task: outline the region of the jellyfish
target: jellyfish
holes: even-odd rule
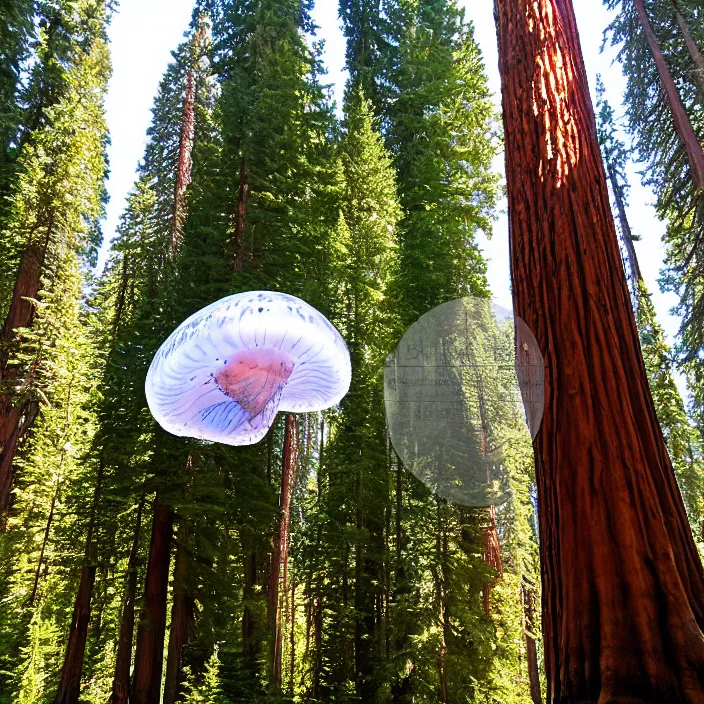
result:
[[[340,333],[320,312],[299,298],[278,292],[256,291],[228,296],[197,312],[181,324],[160,347],[151,363],[145,386],[148,405],[153,416],[164,429],[175,435],[234,445],[254,444],[265,436],[278,411],[298,413],[324,410],[338,403],[348,391],[351,379],[351,365],[349,351]]]

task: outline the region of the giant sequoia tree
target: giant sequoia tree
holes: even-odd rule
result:
[[[497,0],[497,12],[505,126],[514,309],[534,331],[546,362],[545,417],[535,443],[543,581],[543,626],[549,701],[576,702],[590,701],[695,702],[704,698],[704,627],[702,569],[650,395],[618,249],[571,0],[546,0],[528,5],[520,0]]]

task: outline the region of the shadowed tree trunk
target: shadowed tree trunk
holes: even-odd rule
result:
[[[640,269],[637,255],[635,249],[633,234],[628,219],[625,206],[623,191],[620,185],[613,165],[607,155],[606,159],[607,171],[611,184],[618,215],[619,223],[622,235],[622,240],[626,248],[628,263],[630,269],[635,283],[634,292],[637,300],[639,289],[639,285],[642,280],[642,274]]]
[[[702,568],[651,397],[617,241],[571,0],[496,0],[503,98],[514,310],[534,332],[545,362],[545,413],[534,443],[538,494],[543,593],[543,631],[549,703],[704,703],[704,589]]]
[[[527,665],[531,699],[534,704],[542,704],[542,699],[537,651],[537,641],[535,637],[535,614],[533,593],[530,586],[526,584],[525,578],[522,585],[522,590],[525,624],[525,629],[527,660]]]
[[[144,593],[144,605],[141,613],[137,636],[133,678],[131,704],[156,704],[160,702],[167,603],[168,584],[173,517],[169,506],[161,502],[158,496],[154,500],[152,530]]]
[[[235,254],[234,265],[235,271],[243,271],[245,258],[244,241],[244,231],[248,200],[249,192],[245,155],[242,155],[240,163],[239,176],[239,191],[235,224]]]
[[[182,678],[182,659],[183,647],[193,634],[195,617],[194,610],[194,601],[189,591],[188,578],[188,521],[183,517],[179,526],[177,541],[177,550],[175,559],[173,589],[173,597],[164,690],[163,704],[174,704],[177,700]]]
[[[109,704],[128,704],[130,683],[129,679],[132,660],[134,625],[134,613],[138,575],[137,564],[144,500],[143,495],[138,506],[133,539],[127,567],[127,581],[120,624],[120,630],[118,639],[113,684]]]
[[[288,563],[288,555],[291,502],[297,463],[297,436],[296,420],[294,414],[286,414],[279,504],[280,516],[274,539],[268,594],[268,623],[273,645],[271,671],[273,680],[280,688],[282,681],[282,617],[286,609],[279,609],[280,582],[282,565],[284,572],[284,583],[281,591],[285,594],[286,590],[285,582]]]
[[[633,0],[635,8],[659,74],[662,87],[665,93],[670,109],[675,129],[687,153],[694,187],[698,190],[704,188],[704,151],[694,131],[668,67],[656,37],[650,24],[643,0]]]
[[[76,704],[79,700],[82,672],[91,611],[91,602],[95,580],[97,551],[93,537],[98,507],[100,500],[104,467],[101,463],[98,470],[86,541],[84,564],[82,568],[62,670],[57,693],[53,700],[54,704]]]

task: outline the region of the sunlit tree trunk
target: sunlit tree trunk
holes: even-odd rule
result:
[[[158,495],[154,502],[152,530],[144,593],[144,605],[141,613],[137,636],[133,678],[131,704],[159,704],[161,696],[161,686],[163,662],[163,653],[166,623],[168,584],[173,519],[170,507],[160,501]]]
[[[10,497],[13,481],[13,466],[19,441],[29,425],[27,418],[33,420],[35,414],[31,413],[27,402],[17,402],[14,398],[14,386],[18,370],[9,362],[9,346],[15,338],[15,331],[19,328],[29,327],[32,321],[35,307],[33,302],[38,296],[43,268],[49,239],[53,230],[53,216],[51,214],[45,236],[37,238],[30,235],[30,239],[21,257],[10,305],[0,335],[0,442],[2,446],[0,453],[0,532],[4,532],[6,524],[6,515],[10,505]]]
[[[704,586],[702,568],[652,402],[621,261],[571,0],[496,0],[503,98],[514,310],[534,332],[545,362],[545,413],[534,444],[538,493],[543,592],[543,632],[549,703],[704,702]]]

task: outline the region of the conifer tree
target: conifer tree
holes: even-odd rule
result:
[[[545,412],[535,443],[543,597],[543,623],[548,700],[571,702],[628,699],[635,701],[695,701],[701,697],[700,671],[704,662],[701,634],[702,568],[651,397],[621,261],[571,0],[546,0],[534,4],[527,14],[522,2],[500,0],[497,11],[505,128],[514,308],[535,334],[545,360]]]
[[[61,252],[66,248],[91,259],[100,240],[98,221],[103,211],[106,127],[103,115],[103,98],[110,69],[105,34],[108,10],[104,3],[87,0],[79,3],[60,3],[49,8],[49,15],[42,23],[37,59],[30,82],[28,100],[33,114],[21,140],[22,146],[2,232],[0,298],[0,311],[4,320],[1,336],[0,369],[2,384],[0,392],[0,511],[4,517],[9,507],[14,461],[20,439],[31,425],[38,412],[38,401],[32,387],[32,373],[37,361],[28,366],[18,363],[17,355],[22,341],[22,329],[31,328],[39,290],[52,288]]]
[[[625,169],[628,159],[625,145],[617,133],[613,109],[603,96],[604,88],[599,78],[598,83],[597,121],[598,135],[611,192],[615,206],[615,218],[625,253],[624,262],[632,296],[643,356],[657,414],[686,506],[695,538],[700,544],[702,539],[702,483],[704,479],[704,464],[701,458],[696,430],[690,423],[683,400],[675,381],[672,350],[666,341],[664,331],[657,320],[652,300],[642,276],[634,243],[637,239],[630,225],[626,211],[629,186],[626,178]]]

